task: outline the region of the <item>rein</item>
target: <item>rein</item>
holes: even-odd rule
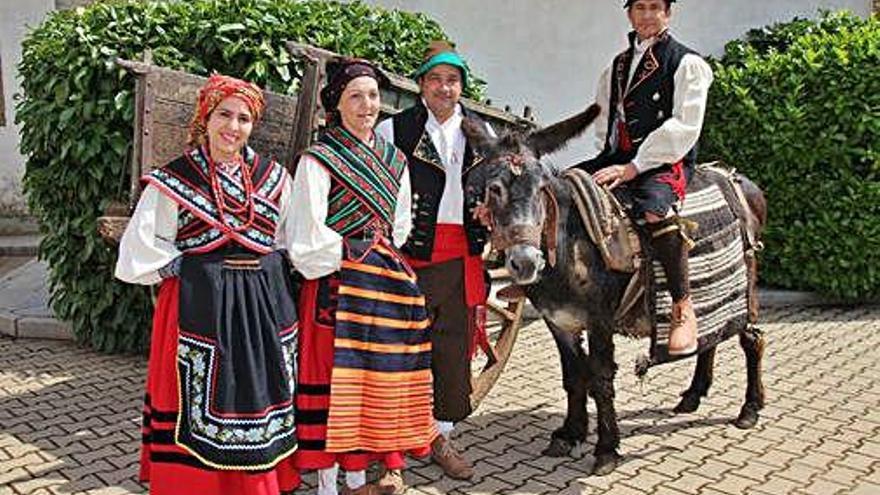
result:
[[[514,245],[523,244],[539,249],[546,248],[549,266],[556,266],[557,254],[558,204],[555,194],[550,186],[543,186],[540,190],[545,213],[545,218],[542,225],[512,225],[503,231],[494,227],[494,219],[490,220],[491,230],[491,241],[493,249],[504,250]]]

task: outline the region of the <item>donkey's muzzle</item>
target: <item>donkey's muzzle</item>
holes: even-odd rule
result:
[[[506,267],[514,282],[520,285],[527,285],[536,282],[545,265],[544,257],[540,249],[530,245],[522,244],[517,244],[506,250]]]

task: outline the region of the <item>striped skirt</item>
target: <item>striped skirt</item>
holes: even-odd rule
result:
[[[371,460],[380,460],[389,468],[403,468],[403,452],[423,457],[430,452],[430,444],[437,435],[432,409],[432,393],[430,325],[426,312],[424,298],[415,282],[415,276],[399,255],[390,249],[377,244],[362,259],[344,261],[338,273],[320,280],[306,282],[301,297],[300,311],[301,319],[299,387],[297,398],[299,450],[294,457],[297,466],[304,469],[327,468],[337,461],[347,470],[364,469]]]

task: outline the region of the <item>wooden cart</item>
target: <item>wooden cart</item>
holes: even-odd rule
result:
[[[206,81],[204,77],[156,66],[146,62],[119,60],[116,62],[135,76],[135,104],[134,143],[132,152],[130,194],[127,202],[111,206],[98,223],[101,234],[111,242],[117,241],[127,223],[129,213],[137,203],[141,189],[139,178],[152,169],[164,165],[181,153],[185,146],[187,130],[199,89]],[[266,92],[266,112],[248,142],[262,154],[271,156],[288,167],[292,166],[296,156],[309,146],[324,122],[318,93],[324,82],[326,63],[340,55],[325,50],[289,41],[287,49],[302,62],[304,68],[299,93],[293,96]],[[473,377],[472,406],[476,408],[498,379],[511,354],[514,343],[519,331],[524,299],[503,303],[489,302],[491,349],[487,356],[482,356]],[[382,91],[382,113],[391,115],[412,105],[418,97],[418,87],[412,80],[389,73],[391,88]],[[520,117],[475,101],[464,100],[463,104],[478,114],[500,133],[508,130],[532,127],[534,123],[527,117]],[[501,276],[500,270],[494,270],[494,276]]]

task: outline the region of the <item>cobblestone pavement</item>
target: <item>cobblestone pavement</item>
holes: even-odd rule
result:
[[[714,386],[698,413],[675,416],[670,411],[690,377],[690,362],[654,368],[642,384],[631,373],[636,356],[646,350],[646,342],[618,341],[617,408],[621,424],[623,462],[611,476],[590,477],[591,454],[578,459],[541,457],[540,452],[563,417],[564,400],[556,351],[544,326],[536,321],[523,330],[508,369],[476,414],[458,427],[457,441],[476,464],[478,475],[471,483],[444,479],[437,467],[415,461],[405,475],[412,487],[407,494],[640,494],[864,494],[880,493],[880,306],[851,308],[792,308],[769,311],[762,320],[769,343],[764,364],[768,403],[755,430],[740,431],[727,423],[739,412],[746,382],[742,354],[734,339],[720,346]],[[144,493],[136,479],[139,442],[139,421],[145,360],[139,357],[104,356],[60,342],[1,339],[0,344],[0,495]],[[309,476],[303,493],[315,493]]]

